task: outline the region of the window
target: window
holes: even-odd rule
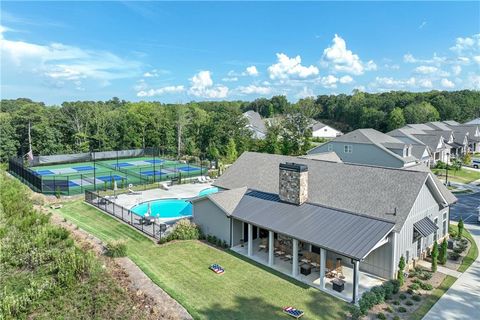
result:
[[[345,145],[344,148],[344,153],[352,153],[352,145]]]
[[[434,235],[434,241],[437,241],[438,240],[438,236],[437,231],[439,230],[435,230]],[[434,223],[437,227],[438,225],[438,218],[435,218],[434,221]]]
[[[442,235],[445,236],[446,236],[447,228],[447,222],[445,219],[443,222],[443,226]]]
[[[327,150],[330,151],[332,151],[333,150],[333,146],[330,142],[327,146]]]
[[[444,212],[443,215],[443,220],[446,220],[447,218],[447,212]]]
[[[324,132],[327,132],[328,131],[326,127],[324,130]]]

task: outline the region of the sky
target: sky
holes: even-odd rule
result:
[[[40,2],[2,2],[0,21],[1,78],[0,97],[10,99],[26,97],[49,104],[80,100],[107,100],[113,97],[133,101],[158,101],[169,103],[210,100],[249,100],[276,95],[286,95],[290,101],[321,94],[351,93],[355,89],[367,92],[480,89],[480,2],[246,2]]]

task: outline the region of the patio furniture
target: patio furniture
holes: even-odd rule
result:
[[[132,189],[129,188],[128,191],[128,195],[141,195],[141,192],[137,192],[132,190]]]
[[[304,314],[304,312],[293,307],[289,306],[290,307],[285,307],[283,308],[283,312],[297,319],[303,316]]]
[[[308,275],[311,274],[311,266],[308,264],[302,264],[300,268],[300,273],[304,275]]]
[[[335,278],[331,280],[332,286],[334,291],[341,292],[345,289],[344,288],[345,281],[338,278]]]
[[[341,276],[342,278],[343,276],[343,271],[342,262],[342,258],[337,258],[336,261],[336,265],[335,270],[336,274]]]
[[[303,255],[303,257],[300,261],[305,264],[309,264],[310,263],[312,259],[311,258],[311,254],[310,252],[305,252]]]
[[[320,267],[320,256],[316,254],[314,255],[316,256],[312,256],[312,261],[310,263],[315,269],[319,271]]]
[[[259,251],[264,250],[266,251],[268,246],[267,247],[268,240],[264,238],[265,239],[261,239],[261,243],[259,245]]]
[[[216,274],[220,274],[219,275],[224,273],[225,271],[220,265],[216,264],[211,264],[213,265],[210,265],[209,269],[216,273]]]
[[[334,269],[333,265],[333,261],[331,260],[327,260],[326,263],[326,272],[325,276],[328,278],[334,278],[336,275],[336,271]]]

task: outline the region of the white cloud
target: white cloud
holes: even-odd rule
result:
[[[221,79],[223,80],[221,81],[228,82],[234,82],[238,81],[238,77],[226,77]]]
[[[75,86],[74,82],[83,79],[95,80],[102,86],[109,84],[111,80],[134,77],[140,73],[140,63],[122,58],[107,51],[97,50],[88,50],[60,43],[53,43],[45,45],[21,41],[7,40],[3,34],[10,29],[1,26],[0,31],[0,52],[2,65],[8,65],[13,68],[18,73],[28,73],[41,76],[53,82],[54,86],[61,87],[67,80]]]
[[[416,63],[433,64],[438,66],[443,64],[448,61],[447,60],[447,59],[448,58],[439,56],[435,53],[431,59],[419,59],[415,57],[412,54],[408,53],[404,55],[403,60],[406,63],[411,63],[415,64]]]
[[[214,86],[210,71],[201,71],[196,74],[190,79],[191,82],[191,86],[188,93],[194,96],[206,98],[225,98],[228,94],[229,90],[227,86],[219,85]]]
[[[461,54],[467,51],[474,50],[479,50],[480,48],[480,34],[476,34],[470,37],[460,37],[456,38],[455,45],[449,49],[459,54]]]
[[[391,77],[376,77],[374,82],[370,86],[382,89],[403,89],[409,87],[415,86],[417,84],[417,80],[413,77],[412,77],[408,79],[401,80],[399,79],[395,79]]]
[[[372,61],[368,61],[366,64],[362,62],[358,55],[347,49],[345,40],[335,34],[332,45],[324,50],[322,59],[325,65],[331,66],[334,71],[348,73],[356,75],[360,75],[367,71],[372,70],[376,70],[377,68],[376,64]]]
[[[480,64],[480,55],[476,56],[474,56],[473,59],[477,64]]]
[[[480,88],[480,75],[476,74],[470,74],[466,82],[468,83],[466,84],[468,88],[475,89],[479,90]]]
[[[254,65],[247,67],[246,70],[246,74],[252,76],[258,76],[259,74],[258,70],[257,70],[256,66],[252,66]]]
[[[153,70],[145,72],[143,75],[143,77],[150,78],[156,78],[163,74],[167,74],[171,73],[167,70],[153,69]]]
[[[137,94],[138,97],[147,97],[160,96],[164,94],[180,93],[185,91],[185,89],[183,85],[180,85],[176,86],[167,86],[155,89],[145,90],[139,91]]]
[[[269,75],[272,80],[278,79],[285,80],[291,78],[299,78],[304,79],[313,76],[320,74],[318,68],[312,65],[306,66],[301,65],[301,58],[298,54],[295,58],[290,58],[286,55],[282,53],[276,53],[278,63],[271,65],[268,69]]]
[[[351,76],[347,75],[343,76],[339,79],[340,84],[341,83],[344,84],[348,84],[352,82],[353,82],[353,78]]]
[[[304,86],[301,91],[296,94],[295,96],[297,99],[301,99],[311,97],[315,97],[315,95],[312,89],[308,88],[309,87]]]
[[[418,81],[418,85],[423,88],[432,88],[433,86],[433,84],[431,79],[419,79]]]
[[[455,76],[458,76],[461,72],[462,71],[462,67],[459,65],[455,65],[453,66],[452,67],[452,71]]]
[[[382,66],[386,69],[391,70],[399,70],[400,68],[401,67],[397,64],[384,64],[384,66]]]
[[[417,73],[422,74],[430,74],[434,73],[438,71],[438,68],[431,66],[423,66],[423,65],[418,67],[413,70]]]
[[[423,21],[418,27],[418,29],[422,29],[427,25],[427,21]]]
[[[455,84],[451,81],[445,78],[441,80],[441,85],[445,88],[451,88],[455,87]]]
[[[332,75],[327,75],[329,76],[322,77],[320,81],[322,85],[326,88],[335,88],[337,87],[337,83],[339,80],[338,78]]]
[[[242,94],[253,94],[266,95],[271,93],[272,91],[273,90],[269,87],[259,86],[253,85],[249,85],[247,86],[242,86],[237,88],[238,92]]]

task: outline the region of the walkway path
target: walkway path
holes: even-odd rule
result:
[[[480,256],[458,279],[452,286],[431,309],[423,319],[424,320],[438,320],[442,319],[457,320],[468,320],[478,318],[478,312],[480,309]],[[480,224],[465,224],[465,227],[470,231],[478,246],[480,246]]]
[[[450,269],[440,265],[437,265],[437,271],[446,275],[448,275],[458,278],[462,275],[462,273],[458,271]],[[431,267],[431,263],[427,261],[423,260],[419,260],[417,263],[426,268],[430,269]]]

